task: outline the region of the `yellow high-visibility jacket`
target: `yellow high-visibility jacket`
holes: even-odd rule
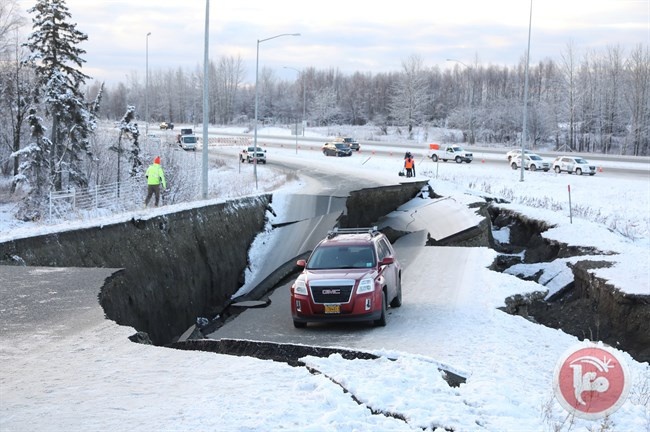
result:
[[[163,188],[166,188],[166,182],[163,170],[159,164],[153,163],[148,168],[146,172],[147,182],[148,185],[157,185],[162,184]]]

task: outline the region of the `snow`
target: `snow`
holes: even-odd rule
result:
[[[553,397],[552,377],[555,364],[565,351],[579,343],[575,337],[499,311],[507,296],[539,290],[541,285],[511,276],[544,271],[542,279],[551,296],[569,276],[566,264],[579,258],[566,258],[543,264],[518,265],[501,274],[487,269],[497,253],[486,248],[424,248],[414,256],[404,280],[404,305],[390,314],[388,326],[360,334],[343,345],[381,355],[379,360],[346,360],[337,354],[326,358],[307,356],[303,362],[320,374],[312,374],[304,367],[291,367],[283,363],[202,352],[180,351],[131,343],[127,339],[135,330],[107,321],[69,337],[57,334],[57,329],[40,329],[27,339],[4,334],[0,339],[0,431],[173,430],[406,431],[410,430],[505,431],[599,430],[606,422],[570,418]],[[650,295],[650,186],[647,178],[619,177],[602,172],[591,178],[547,173],[527,173],[524,183],[506,164],[498,168],[477,162],[470,164],[436,164],[420,158],[415,166],[420,180],[431,176],[430,184],[437,194],[452,196],[462,204],[480,201],[484,195],[505,197],[512,203],[500,205],[552,225],[544,237],[600,251],[582,259],[611,260],[612,267],[593,270],[597,276],[608,279],[616,288],[631,294]],[[317,151],[274,147],[268,139],[267,157],[299,161],[304,167],[325,166],[333,173],[351,172],[389,184],[396,182],[403,150],[391,157],[372,155],[368,145],[350,158],[325,158]],[[618,431],[650,430],[650,366],[618,351],[630,370],[632,383],[630,397],[609,419]],[[131,219],[132,213],[57,225],[18,224],[7,215],[11,204],[0,205],[0,242],[31,235]],[[277,191],[273,208],[281,219],[284,195],[310,187],[298,174],[297,179]],[[427,269],[441,260],[456,260],[463,270],[457,274],[437,272],[434,279]],[[264,232],[249,252],[253,263],[269,252],[271,233]],[[467,383],[452,388],[441,378],[440,366],[467,377]],[[135,213],[143,218],[204,204],[199,201]],[[574,219],[569,221],[566,191],[571,184]],[[252,167],[243,165],[240,179],[251,181]],[[507,242],[508,229],[494,232],[496,240]],[[289,134],[286,130],[263,130],[259,134]],[[258,175],[268,176],[272,168],[259,166]],[[406,205],[412,209],[422,204],[414,200]],[[222,150],[236,156],[237,147]],[[252,277],[256,269],[252,266],[246,278]]]

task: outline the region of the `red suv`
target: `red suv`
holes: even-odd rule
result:
[[[291,307],[294,326],[298,328],[305,327],[308,322],[336,322],[369,321],[378,326],[386,326],[386,311],[389,303],[391,307],[399,307],[402,301],[401,282],[401,267],[395,256],[394,249],[384,234],[377,231],[377,227],[368,228],[335,229],[315,247],[308,260],[298,260],[297,265],[305,268],[291,287]]]

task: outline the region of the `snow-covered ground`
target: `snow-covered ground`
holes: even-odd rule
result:
[[[179,351],[130,343],[126,338],[135,331],[108,321],[70,337],[58,337],[55,329],[39,329],[32,338],[18,339],[6,334],[0,337],[0,431],[46,430],[51,431],[111,430],[338,431],[438,430],[477,431],[540,431],[573,430],[650,431],[650,367],[619,351],[630,371],[631,391],[624,405],[606,420],[589,421],[569,417],[553,397],[552,373],[561,354],[578,343],[577,338],[498,311],[506,296],[538,289],[538,285],[487,269],[496,254],[482,247],[463,252],[465,275],[461,281],[435,278],[453,297],[448,304],[427,304],[432,278],[427,271],[440,249],[423,247],[405,278],[405,305],[392,315],[387,327],[372,332],[385,346],[373,352],[385,356],[379,360],[346,360],[336,354],[328,358],[307,357],[303,360],[321,375],[276,362],[208,353]],[[595,271],[624,292],[650,295],[650,186],[647,177],[621,180],[605,171],[593,177],[548,173],[526,173],[525,182],[504,163],[500,168],[481,164],[434,163],[419,159],[416,167],[419,178],[431,177],[430,183],[436,193],[470,201],[488,193],[512,201],[504,206],[555,225],[544,235],[573,245],[591,246],[614,254],[605,256],[615,265]],[[374,156],[363,151],[348,158],[325,158],[320,152],[267,146],[268,158],[298,159],[307,171],[311,165],[326,166],[331,172],[352,172],[386,183],[397,181],[402,159],[399,150],[394,157]],[[5,213],[0,218],[0,241],[64,228],[55,226],[17,226]],[[440,364],[467,376],[467,383],[451,389],[437,371]],[[67,230],[83,225],[130,219],[130,213],[99,220],[89,220],[65,224]],[[449,341],[443,346],[428,346],[427,334],[443,334]],[[244,183],[252,180],[252,167],[244,164],[238,178]],[[260,241],[251,250],[252,263],[267,252]],[[278,194],[305,186],[300,174]],[[198,203],[155,209],[149,215],[192,206]],[[563,262],[549,263],[545,271],[556,275]],[[271,165],[258,167],[259,176],[273,175]],[[568,217],[568,185],[573,205],[573,222]],[[404,420],[372,413],[368,408],[401,416]],[[443,253],[460,254],[459,248],[446,248]],[[504,238],[508,233],[496,232],[497,238]],[[223,150],[236,155],[237,148]]]

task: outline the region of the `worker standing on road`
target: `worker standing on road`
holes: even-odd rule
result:
[[[152,164],[148,167],[146,172],[147,184],[147,195],[145,201],[145,207],[147,207],[152,195],[155,194],[155,205],[157,208],[160,198],[160,185],[162,184],[163,189],[166,189],[166,182],[163,169],[160,165],[161,160],[159,156],[157,156]]]
[[[405,159],[404,166],[406,170],[406,177],[413,177],[414,165],[414,160],[410,154],[409,152],[409,154]]]

